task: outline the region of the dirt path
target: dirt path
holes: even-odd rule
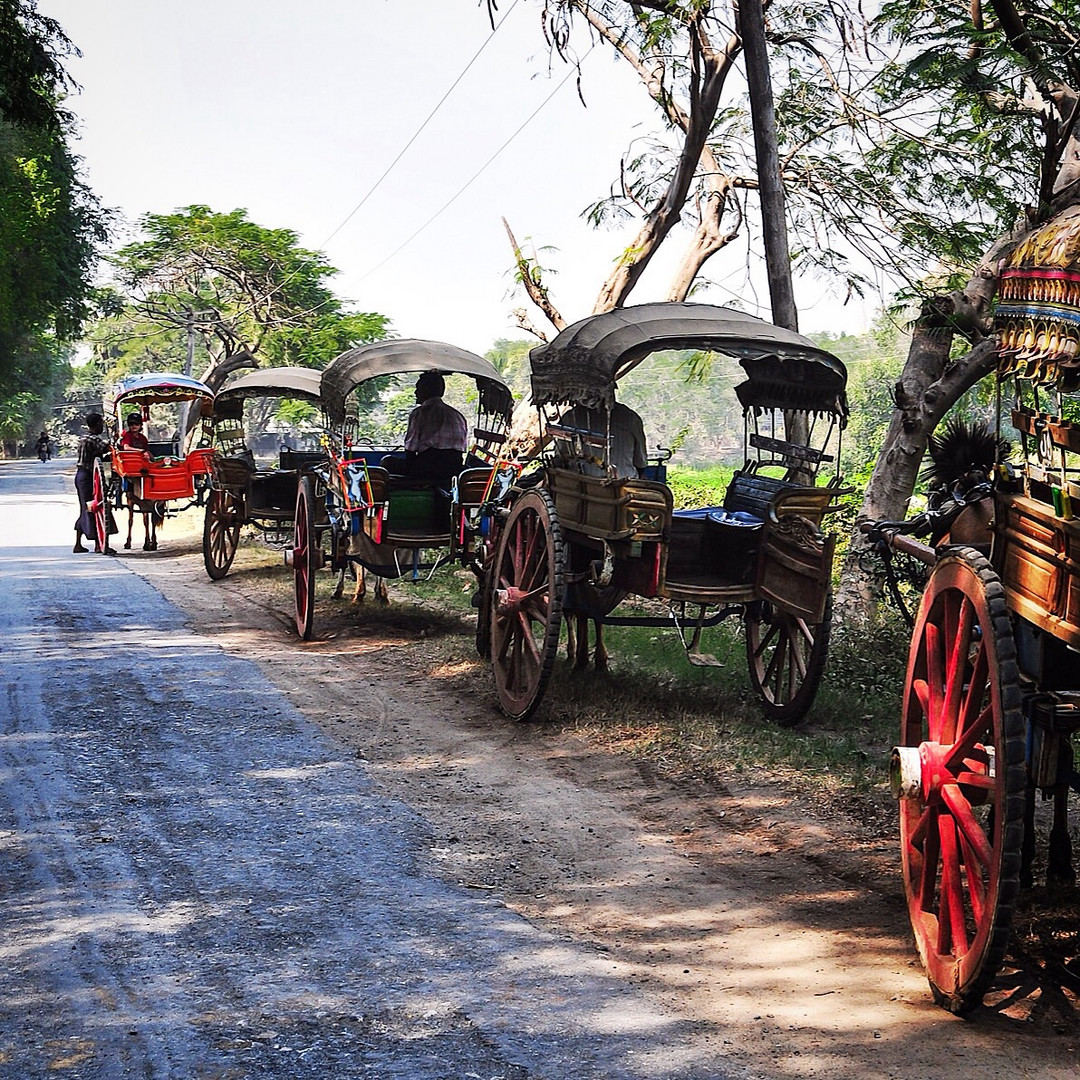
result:
[[[291,628],[290,577],[253,570],[261,558],[241,552],[236,570],[220,584],[207,581],[194,538],[171,535],[161,551],[123,560],[187,613],[194,627],[234,654],[250,659],[312,720],[353,747],[379,785],[417,810],[433,829],[431,854],[448,880],[493,895],[549,932],[592,944],[610,958],[613,973],[658,995],[675,1011],[717,1026],[734,1058],[762,1077],[892,1077],[912,1080],[961,1074],[965,1079],[1076,1076],[1079,1032],[1073,995],[1046,980],[1026,984],[971,1020],[955,1019],[933,1005],[908,934],[892,842],[837,811],[827,817],[780,789],[676,784],[629,756],[613,756],[550,724],[511,724],[496,710],[487,670],[475,660],[468,631],[431,642],[423,616],[402,614],[399,631],[374,633],[344,607],[319,594],[316,642],[300,643]]]

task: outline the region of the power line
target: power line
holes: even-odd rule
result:
[[[358,279],[358,283],[364,281],[397,255],[424,231],[454,203],[480,176],[554,97],[570,78],[576,74],[578,66],[574,66],[541,103],[448,201],[393,251]],[[588,52],[582,61],[588,56]]]
[[[327,237],[319,247],[325,246],[349,221],[359,211],[378,188],[424,130],[490,43],[493,38],[520,1],[514,0],[512,4],[468,63],[409,140],[354,208]]]
[[[280,293],[289,282],[298,275],[303,266],[315,261],[316,256],[325,256],[323,249],[366,203],[421,134],[484,51],[521,0],[513,0],[510,6],[480,47],[404,146],[358,203],[319,246],[318,250],[309,258],[303,259],[297,267],[279,283],[263,296],[258,298],[258,303],[264,303],[276,294]],[[288,321],[292,322],[306,315],[313,314],[330,303],[336,301],[337,297],[330,297],[307,310],[290,315]],[[253,312],[256,304],[254,300],[248,304],[248,311]]]

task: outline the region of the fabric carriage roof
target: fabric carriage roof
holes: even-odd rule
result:
[[[554,340],[531,351],[533,401],[537,404],[578,404],[596,408],[612,404],[616,382],[652,353],[665,350],[697,350],[718,352],[738,358],[749,379],[735,388],[743,408],[786,408],[846,415],[846,368],[838,358],[799,334],[730,308],[703,304],[671,302],[631,306],[588,317],[564,329]]]
[[[154,372],[126,377],[119,383],[114,399],[114,404],[123,401],[141,403],[172,400],[193,400],[204,397],[212,399],[214,395],[210,388],[198,380],[182,374],[169,372]]]
[[[233,400],[254,397],[271,397],[294,398],[316,403],[320,402],[322,372],[316,369],[293,366],[258,369],[246,374],[225,386],[218,392],[217,400]]]
[[[380,376],[435,371],[445,374],[455,373],[470,376],[477,382],[484,412],[509,415],[512,399],[511,392],[493,365],[478,355],[445,343],[416,339],[391,339],[361,346],[342,353],[325,368],[322,375],[322,397],[327,414],[333,423],[343,423],[345,416],[345,401],[351,391],[365,381]]]

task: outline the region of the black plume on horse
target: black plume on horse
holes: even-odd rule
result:
[[[942,433],[929,436],[927,451],[928,457],[921,471],[921,478],[933,489],[950,491],[958,486],[962,488],[987,481],[996,462],[1007,460],[1012,450],[1009,441],[998,437],[991,426],[985,422],[953,417],[946,424]]]
[[[938,512],[930,540],[933,546],[946,542],[978,545],[989,544],[992,513],[988,484],[997,461],[1006,461],[1013,449],[1007,440],[999,438],[988,423],[953,417],[939,434],[931,435],[928,441],[928,459],[923,465],[921,476],[928,484],[928,502],[930,510]]]

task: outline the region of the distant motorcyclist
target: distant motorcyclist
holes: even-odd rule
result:
[[[43,462],[49,460],[51,456],[51,441],[47,431],[43,429],[37,439],[36,443],[36,447],[39,458]]]

